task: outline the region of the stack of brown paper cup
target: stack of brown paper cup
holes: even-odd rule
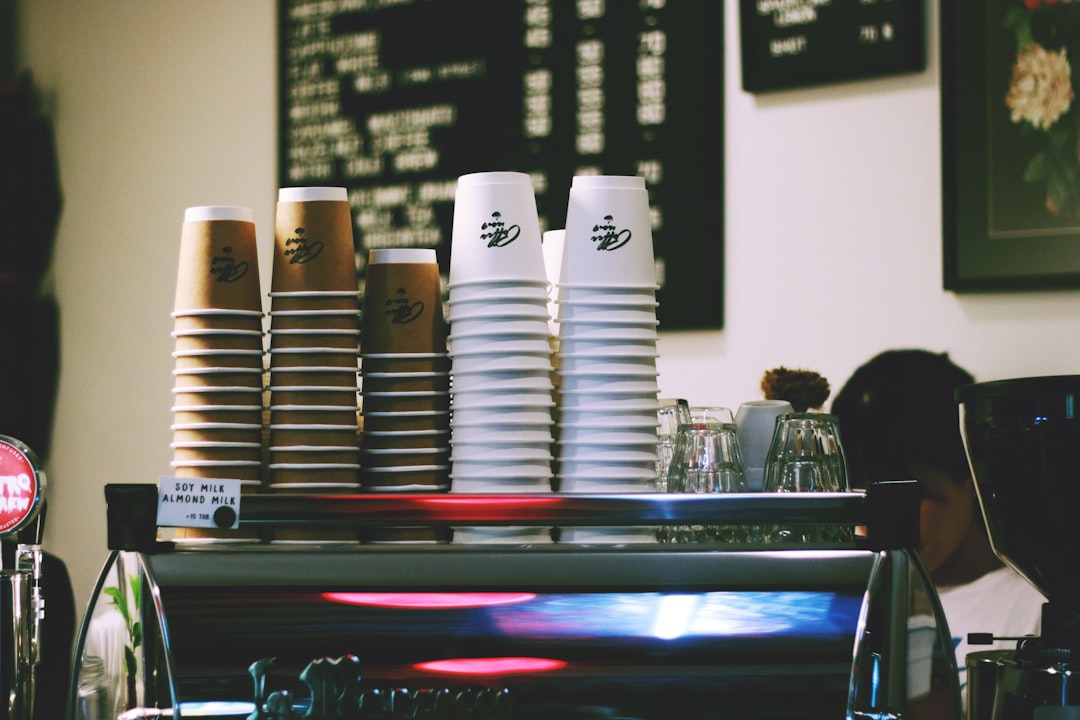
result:
[[[449,362],[446,352],[446,323],[443,315],[441,282],[435,249],[404,248],[371,250],[367,267],[363,305],[361,370],[363,430],[362,483],[366,489],[378,492],[444,492],[448,489],[449,457]],[[449,538],[449,529],[428,527],[388,527],[367,529],[362,538],[367,542],[446,542]]]
[[[550,330],[549,291],[533,188],[528,174],[513,172],[486,172],[460,176],[455,199],[449,280],[449,349],[452,362],[452,493],[531,493],[552,491],[553,393]],[[455,543],[551,543],[549,527],[459,527],[454,530]]]
[[[560,492],[597,493],[656,492],[656,459],[658,415],[656,281],[648,198],[643,178],[615,176],[575,176],[569,197],[559,282],[557,289],[559,418],[557,452],[557,484]],[[656,539],[653,528],[601,528],[579,527],[562,529],[561,541],[593,543],[651,542]]]
[[[361,475],[364,488],[381,492],[438,492],[447,490],[449,466],[449,370],[446,349],[446,325],[443,314],[441,281],[435,249],[404,248],[371,250],[367,267],[363,306],[362,363],[363,469]],[[369,540],[412,536],[438,539],[438,534],[431,531],[406,533],[403,529],[395,528],[370,534]]]
[[[258,492],[261,483],[263,339],[261,299],[253,212],[247,208],[224,206],[187,207],[184,215],[173,317],[175,345],[172,464],[175,477],[239,480],[244,492]],[[259,540],[256,532],[236,530],[179,529],[175,539],[182,542]]]
[[[359,296],[350,210],[345,189],[333,187],[280,188],[275,217],[275,241],[270,296],[268,489],[274,492],[348,492],[359,488],[358,385]],[[356,533],[349,529],[321,528],[317,529],[274,529],[274,542],[356,541]]]

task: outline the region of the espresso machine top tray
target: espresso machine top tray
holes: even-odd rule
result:
[[[133,509],[110,494],[110,525],[121,515],[128,527],[111,529],[110,538],[132,543],[112,548],[87,611],[76,653],[76,674],[70,693],[72,718],[156,717],[209,717],[284,720],[307,718],[679,718],[728,714],[733,717],[898,717],[937,707],[946,718],[960,717],[957,678],[947,627],[924,569],[893,520],[876,522],[884,494],[834,493],[817,498],[732,497],[730,502],[693,503],[685,498],[580,496],[563,503],[540,503],[541,496],[490,496],[488,504],[434,503],[454,496],[346,496],[338,500],[356,509],[362,523],[494,524],[497,505],[505,523],[558,525],[794,522],[865,525],[877,542],[799,546],[661,544],[496,546],[492,545],[256,545],[187,548],[148,540]],[[321,500],[300,496],[243,507],[249,522],[318,522]],[[895,512],[900,495],[887,497]]]

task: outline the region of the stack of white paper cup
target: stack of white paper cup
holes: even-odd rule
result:
[[[534,192],[528,174],[514,172],[487,172],[460,176],[455,200],[449,282],[449,351],[452,362],[451,493],[522,493],[549,492],[552,475],[553,388],[548,303],[549,299]],[[550,529],[526,527],[488,528],[455,528],[454,542],[505,543],[550,543]]]
[[[272,285],[270,293],[269,395],[269,490],[277,492],[346,492],[359,488],[358,397],[359,298],[351,215],[344,187],[295,187],[280,189],[276,209]],[[346,529],[273,529],[275,542],[348,541],[357,539],[354,531]]]
[[[421,248],[371,249],[367,266],[363,306],[362,365],[363,467],[361,478],[364,488],[380,492],[446,492],[449,484],[449,385],[450,381],[441,279],[435,250]],[[446,542],[450,531],[434,527],[390,527],[365,530],[363,539],[368,542]]]
[[[562,265],[557,291],[559,415],[557,453],[557,485],[560,492],[593,493],[655,493],[658,413],[656,279],[647,191],[642,177],[576,176],[569,195]],[[565,542],[651,542],[656,539],[652,528],[563,528],[560,539]]]
[[[263,338],[255,228],[251,209],[231,206],[204,206],[185,209],[173,316],[175,341],[172,466],[175,477],[239,480],[242,492],[257,492],[261,483]],[[258,540],[258,533],[236,530],[179,529],[174,537],[177,542]]]

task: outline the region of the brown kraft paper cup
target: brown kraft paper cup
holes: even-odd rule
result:
[[[304,196],[304,191],[318,190],[313,188],[283,188],[279,194],[275,222],[275,243],[272,272],[272,291],[342,291],[358,289],[351,211],[342,187],[340,200],[311,200],[291,201],[286,198]],[[309,196],[327,197],[336,196],[336,193],[319,194],[314,193]],[[338,189],[324,188],[328,191]]]
[[[432,372],[446,373],[450,371],[451,361],[445,353],[425,353],[410,354],[406,353],[393,357],[366,356],[362,354],[360,362],[362,375],[369,373],[399,373]]]
[[[441,282],[437,263],[374,263],[367,266],[363,309],[361,345],[364,353],[446,353],[446,326],[442,311]]]
[[[182,229],[174,309],[180,311],[211,308],[262,311],[255,229],[252,212],[247,208],[198,207],[187,209]]]

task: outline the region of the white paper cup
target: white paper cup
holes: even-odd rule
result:
[[[453,448],[450,456],[453,461],[468,461],[472,460],[495,461],[549,462],[554,459],[551,443],[515,443],[503,445],[478,443],[461,443],[452,441]]]
[[[546,335],[537,339],[507,335],[492,336],[451,337],[449,344],[449,356],[455,360],[460,357],[474,355],[496,356],[510,354],[536,354],[551,353],[550,343]]]
[[[589,374],[630,375],[648,375],[657,376],[656,363],[656,357],[601,357],[560,352],[558,357],[560,368],[560,378],[565,374],[572,375],[576,373]]]
[[[585,409],[571,409],[567,408],[560,411],[559,427],[577,425],[611,429],[615,428],[622,429],[628,428],[653,429],[659,426],[658,417],[656,411],[604,411]]]
[[[559,473],[558,478],[558,492],[563,493],[594,494],[626,494],[653,493],[657,492],[654,480],[633,478],[569,476]]]
[[[585,339],[623,341],[632,340],[657,342],[659,338],[656,322],[637,324],[628,323],[622,324],[613,324],[597,322],[562,321],[557,324],[557,334],[561,341],[571,339]]]
[[[524,425],[500,427],[494,427],[490,425],[466,425],[453,427],[450,443],[453,447],[463,447],[469,445],[485,445],[493,447],[501,447],[509,445],[542,446],[550,447],[553,441],[552,427],[543,425]]]
[[[645,443],[651,443],[655,445],[659,441],[656,429],[644,427],[616,427],[577,425],[560,425],[559,432],[559,440],[563,442],[577,442],[613,446],[625,444],[630,445]]]
[[[553,423],[552,412],[552,406],[547,405],[539,407],[519,407],[515,406],[503,407],[494,407],[454,408],[451,419],[451,429],[463,426],[480,424],[482,425],[508,427],[520,425],[528,426],[549,424]]]
[[[636,341],[601,339],[591,339],[560,337],[559,357],[573,356],[586,357],[626,358],[655,358],[660,356],[655,341]]]
[[[549,392],[553,390],[550,372],[540,371],[459,371],[453,375],[452,388],[455,393],[475,391],[542,391]]]
[[[497,391],[483,391],[455,392],[452,397],[451,406],[454,411],[469,409],[505,407],[550,408],[555,406],[551,392],[537,391],[533,392],[508,390],[503,392]]]
[[[572,461],[581,461],[605,463],[610,462],[657,462],[657,449],[655,444],[646,444],[613,446],[605,444],[558,442],[556,450],[557,455],[561,462]]]
[[[642,461],[619,461],[605,460],[601,461],[564,459],[559,457],[558,473],[561,478],[598,478],[646,483],[655,482],[657,475],[655,457]],[[561,490],[566,487],[560,486]]]
[[[579,393],[575,394],[561,393],[560,398],[562,407],[568,409],[583,409],[607,412],[657,412],[659,408],[656,392],[640,395],[634,395],[622,393]]]
[[[467,281],[527,280],[546,283],[535,195],[528,174],[515,172],[483,172],[459,176],[455,195],[449,277],[451,285]]]
[[[647,394],[655,399],[658,391],[657,374],[629,375],[571,374],[560,374],[560,391],[563,395],[572,394],[603,394],[607,395],[618,394],[640,398]]]
[[[507,488],[524,481],[534,481],[549,482],[553,475],[550,461],[531,462],[491,460],[456,460],[452,462],[450,476],[453,482],[452,490],[456,492],[504,492]],[[475,487],[466,489],[469,480],[483,480],[485,488]]]
[[[451,344],[456,340],[462,338],[516,336],[522,338],[547,340],[550,336],[550,329],[546,318],[493,317],[481,319],[459,320],[452,323],[449,339]]]
[[[547,301],[551,295],[551,286],[548,282],[532,281],[476,281],[478,282],[447,283],[448,304],[452,306],[459,303],[477,301]]]
[[[454,375],[465,372],[500,371],[531,371],[552,372],[554,368],[551,359],[550,345],[544,352],[522,353],[511,353],[464,355],[454,358],[452,366]]]
[[[657,305],[611,305],[559,302],[557,318],[558,322],[567,321],[589,322],[609,324],[627,323],[634,324],[658,324],[656,310]]]
[[[610,286],[599,286],[588,284],[556,284],[556,290],[560,302],[608,305],[654,306],[657,301],[656,294],[657,286],[647,287],[630,286],[626,287]]]
[[[588,283],[597,287],[608,284],[653,287],[657,284],[648,195],[643,178],[627,176],[574,176],[569,192],[562,266],[559,283],[563,285]]]
[[[529,318],[547,320],[550,314],[546,300],[528,301],[518,301],[503,300],[499,301],[485,301],[450,303],[448,312],[447,321],[455,325],[466,320],[482,321]]]

